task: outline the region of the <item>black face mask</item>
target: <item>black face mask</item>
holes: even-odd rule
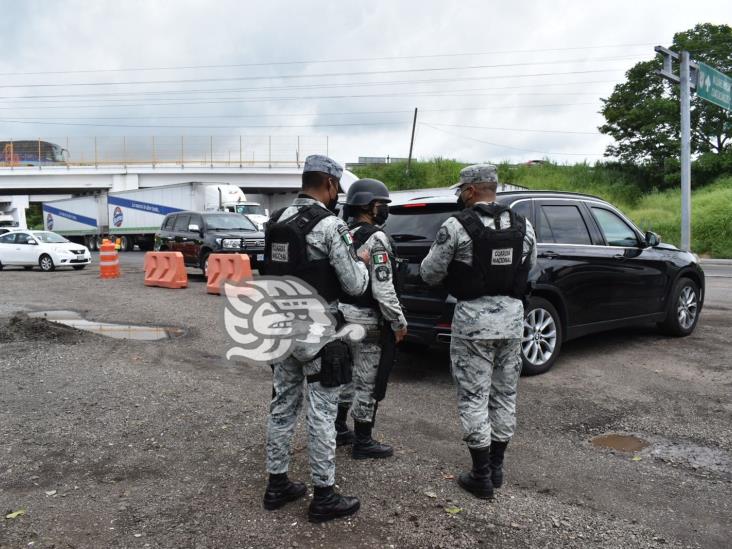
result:
[[[373,213],[375,225],[383,225],[386,221],[389,215],[388,205],[384,204],[379,204],[375,206],[375,212]]]
[[[338,214],[340,210],[337,206],[338,202],[338,193],[336,193],[336,196],[328,201],[329,202],[325,205],[327,209],[336,215],[338,215]]]
[[[467,206],[463,200],[462,197],[462,193],[458,196],[457,201],[457,206],[459,210],[464,210]]]

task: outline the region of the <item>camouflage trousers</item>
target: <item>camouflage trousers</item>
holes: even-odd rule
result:
[[[267,471],[274,474],[287,472],[289,468],[291,444],[296,424],[297,416],[303,401],[303,388],[307,385],[308,397],[307,423],[308,431],[308,450],[312,481],[315,486],[321,487],[332,486],[335,482],[335,465],[336,433],[334,424],[341,387],[325,388],[318,382],[306,383],[306,376],[320,373],[320,358],[304,363],[291,356],[286,359],[273,365],[273,398],[271,402],[267,433]]]
[[[351,416],[355,421],[372,423],[374,419],[376,401],[373,396],[378,366],[381,356],[381,349],[378,344],[379,331],[378,326],[370,324],[363,324],[367,331],[366,337],[363,341],[349,343],[353,359],[353,382],[344,386],[341,393],[340,406],[351,406]]]
[[[492,440],[507,441],[513,436],[515,425],[516,392],[521,368],[521,340],[517,338],[510,339],[470,340],[452,336],[450,351],[452,376],[457,388],[459,417],[465,434],[464,439],[469,447],[478,449],[488,447]]]

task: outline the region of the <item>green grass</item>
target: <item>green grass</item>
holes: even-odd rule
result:
[[[732,258],[732,175],[718,179],[715,183],[692,192],[692,250],[701,255],[718,258]],[[639,202],[625,212],[642,228],[659,233],[664,241],[678,245],[680,240],[680,214],[681,206],[680,192],[675,190],[648,194],[642,197]]]
[[[680,191],[675,189],[661,192],[643,193],[642,189],[648,186],[635,175],[613,166],[604,165],[592,166],[587,164],[561,165],[548,163],[534,166],[499,164],[499,180],[537,190],[553,190],[586,193],[601,197],[621,209],[641,228],[659,233],[663,241],[680,245]],[[714,183],[692,191],[692,251],[704,256],[719,258],[732,258],[732,174],[718,178]],[[392,190],[447,186],[457,182],[460,169],[468,164],[452,160],[437,159],[430,161],[413,162],[410,176],[405,175],[406,164],[373,165],[352,170],[360,177],[371,177],[383,180]]]

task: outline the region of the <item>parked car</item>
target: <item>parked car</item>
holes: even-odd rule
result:
[[[164,219],[161,228],[155,235],[154,250],[159,251],[181,251],[186,265],[201,268],[205,277],[207,275],[208,257],[211,253],[246,253],[249,257],[252,268],[256,269],[263,260],[264,248],[264,233],[258,230],[246,216],[237,213],[217,212],[202,212],[184,211],[167,215]]]
[[[560,192],[516,191],[498,194],[497,201],[509,206],[530,220],[536,231],[538,260],[529,277],[531,296],[527,304],[522,346],[523,372],[530,374],[543,373],[552,367],[565,341],[592,333],[654,321],[667,333],[677,336],[687,336],[695,329],[704,301],[705,278],[696,255],[660,242],[658,235],[648,232],[644,234],[613,205],[595,196]],[[441,224],[458,210],[454,195],[446,193],[399,200],[399,193],[393,193],[390,214],[385,229],[395,241],[398,255],[409,260],[409,269],[402,298],[409,324],[409,340],[428,345],[448,342],[455,299],[443,288],[428,287],[419,277],[419,264],[426,255]]]
[[[42,271],[52,271],[59,267],[69,266],[76,270],[82,270],[92,261],[89,251],[85,246],[71,242],[62,236],[49,231],[13,230],[0,235],[0,270],[6,266],[23,266],[27,271],[38,265]]]

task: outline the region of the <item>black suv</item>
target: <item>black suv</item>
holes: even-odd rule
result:
[[[522,350],[525,374],[544,373],[553,365],[564,341],[595,332],[655,321],[666,333],[685,337],[695,329],[703,303],[705,278],[696,256],[660,241],[658,235],[649,232],[644,234],[615,207],[598,197],[571,193],[540,191],[512,191],[498,194],[497,201],[510,207],[531,221],[536,231],[538,260],[529,277],[532,292],[526,312]],[[429,249],[440,225],[457,211],[456,197],[445,190],[427,190],[420,193],[392,193],[393,200],[385,229],[396,242],[398,255],[409,260],[409,270],[402,297],[409,326],[409,340],[423,344],[448,343],[455,299],[442,288],[429,287],[419,277],[419,266]]]
[[[208,257],[210,253],[245,253],[249,256],[252,269],[256,269],[263,260],[264,248],[264,233],[257,230],[247,217],[238,213],[218,212],[201,212],[183,211],[167,215],[163,221],[161,228],[155,235],[155,251],[178,251],[182,253],[186,265],[201,268],[205,277],[207,275]]]

